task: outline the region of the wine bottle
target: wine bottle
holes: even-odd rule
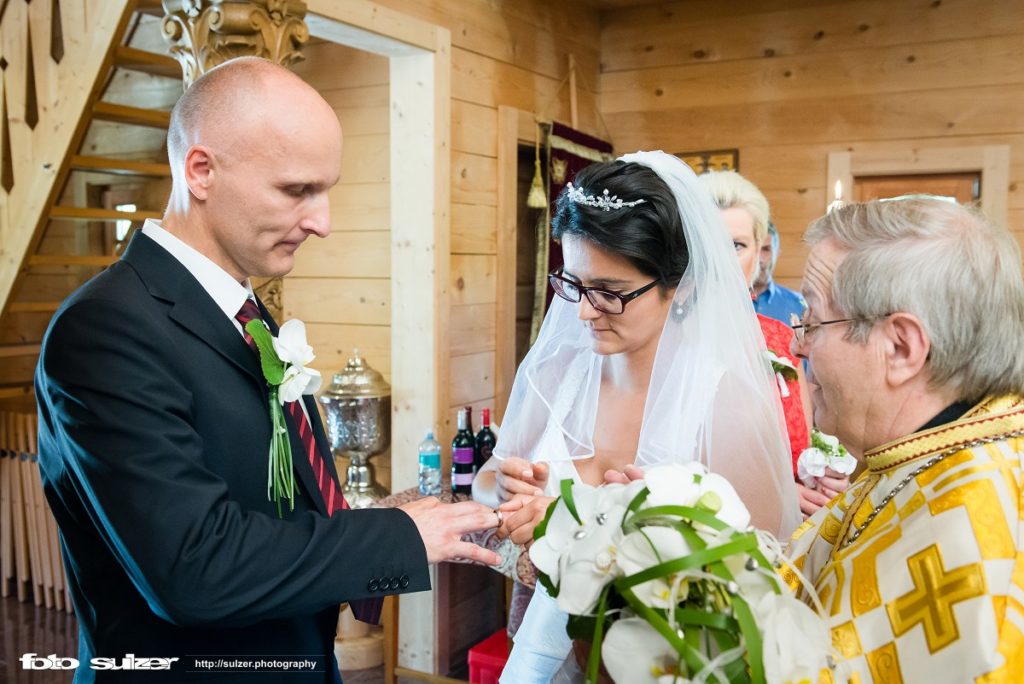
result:
[[[496,444],[496,437],[490,426],[490,408],[482,408],[482,426],[475,439],[476,450],[475,461],[477,471],[490,459],[493,449]]]
[[[451,485],[453,494],[472,494],[472,482],[476,469],[474,465],[475,439],[468,428],[468,412],[465,408],[458,412],[458,430],[452,442],[452,472]]]

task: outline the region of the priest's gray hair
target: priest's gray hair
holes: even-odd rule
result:
[[[932,343],[926,367],[931,387],[951,391],[961,400],[972,400],[991,395],[1024,392],[1024,282],[1019,245],[1009,231],[992,223],[977,210],[935,197],[919,196],[910,198],[850,204],[836,209],[810,224],[804,239],[812,246],[831,237],[850,251],[834,273],[831,295],[834,307],[845,316],[865,319],[850,326],[849,339],[863,344],[877,320],[889,313],[904,312],[913,314],[923,323]]]

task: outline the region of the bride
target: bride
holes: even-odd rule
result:
[[[785,539],[800,521],[784,427],[763,340],[734,251],[710,196],[683,161],[662,152],[641,152],[584,168],[559,196],[551,230],[563,249],[564,267],[549,275],[556,295],[535,343],[518,370],[494,455],[474,481],[474,497],[490,505],[502,505],[505,532],[517,543],[527,543],[564,478],[599,485],[609,472],[661,463],[699,461],[729,479],[751,512],[754,525]],[[549,682],[572,649],[565,631],[566,616],[539,586],[514,639],[514,647],[502,676],[502,682]]]

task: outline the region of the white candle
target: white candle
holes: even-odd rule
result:
[[[836,180],[834,188],[834,198],[827,208],[827,213],[831,213],[835,209],[844,205],[842,198],[842,184],[841,180]]]

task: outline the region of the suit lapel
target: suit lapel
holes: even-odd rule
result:
[[[169,317],[253,379],[265,397],[268,391],[259,360],[231,322],[190,272],[176,259],[143,233],[137,232],[120,261],[129,265],[137,272],[152,296],[170,304]],[[299,436],[298,428],[287,411],[285,411],[293,457],[293,468],[301,485],[317,509],[326,516],[326,505],[317,485],[317,481]],[[316,445],[328,471],[337,483],[337,475],[315,403],[311,397],[305,396],[304,401],[310,418]],[[264,320],[273,335],[277,336],[279,329],[277,324],[257,297],[257,302]]]
[[[140,232],[134,236],[121,261],[127,263],[137,272],[153,297],[166,301],[171,305],[169,317],[242,371],[249,375],[266,391],[259,362],[238,331],[196,279],[181,263],[147,236]]]

